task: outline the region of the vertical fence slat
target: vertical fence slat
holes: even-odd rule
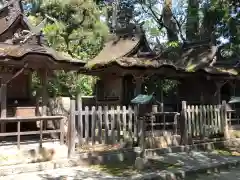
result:
[[[193,104],[191,107],[191,124],[192,136],[196,136],[196,130],[195,115],[195,107]]]
[[[211,131],[213,135],[215,132],[215,128],[216,130],[214,119],[213,107],[214,106],[210,105],[210,115],[211,127]]]
[[[133,119],[134,125],[134,141],[137,141],[138,135],[138,130],[137,126],[138,120],[138,107],[136,106],[134,106],[134,121]]]
[[[64,119],[63,117],[60,121],[60,144],[63,145],[64,143]]]
[[[108,111],[108,107],[106,106],[104,106],[104,127],[105,133],[104,138],[105,144],[108,144],[109,142],[109,134],[108,136],[109,130],[109,120]]]
[[[127,115],[128,119],[128,129],[131,140],[133,140],[134,136],[133,138],[133,111],[130,105],[128,108],[128,117]]]
[[[203,108],[201,104],[199,107],[199,120],[200,132],[200,136],[202,140],[204,137],[204,126],[205,126],[203,118]]]
[[[94,145],[96,140],[95,136],[96,132],[96,110],[95,106],[92,106],[91,115],[92,119],[91,117],[91,124],[92,122],[91,126],[92,124],[91,129],[92,143]]]
[[[77,113],[78,121],[78,125],[77,129],[78,135],[78,140],[80,145],[83,145],[83,125],[82,110],[82,100],[81,95],[78,95],[77,98],[77,109],[78,115]]]
[[[219,133],[222,133],[222,129],[221,118],[221,105],[217,105],[217,117],[219,129]]]
[[[70,118],[68,122],[68,136],[69,134],[68,143],[68,157],[72,157],[71,156],[73,153],[75,149],[75,121],[76,109],[75,104],[76,104],[75,100],[71,100],[70,108],[71,112],[70,114]]]
[[[102,127],[103,129],[102,122],[102,116],[103,112],[101,111],[103,111],[101,106],[98,106],[98,112],[97,110],[98,119],[97,117],[98,121],[98,131],[99,143],[102,144],[102,138],[103,140],[102,135]]]
[[[203,134],[204,138],[206,135],[206,131],[207,123],[206,125],[207,122],[206,117],[207,119],[206,112],[206,106],[203,106],[203,126],[204,124],[203,131],[204,129]]]
[[[123,139],[127,139],[126,138],[125,136],[127,136],[125,135],[129,136],[129,134],[127,135],[127,123],[126,112],[127,114],[126,106],[123,106],[122,110],[122,114],[123,126]]]
[[[84,109],[85,113],[84,111],[85,126],[85,141],[87,145],[89,142],[89,130],[90,132],[89,128],[90,124],[89,123],[89,107],[87,106],[85,106],[85,111]]]
[[[116,131],[117,135],[116,140],[118,143],[120,141],[121,131],[122,131],[121,128],[121,107],[119,106],[117,106],[116,113],[117,120],[116,121]]]
[[[216,125],[215,133],[218,133],[219,131],[218,117],[217,114],[217,107],[215,104],[213,107],[214,117],[215,127]]]
[[[17,140],[17,146],[19,150],[20,148],[20,137],[21,127],[20,123],[21,123],[19,119],[17,122],[17,133],[18,131]]]
[[[207,129],[208,135],[210,133],[209,128],[211,124],[210,119],[210,109],[208,104],[206,107],[206,123],[208,128]]]
[[[40,119],[40,142],[39,143],[41,148],[42,148],[43,134],[43,121],[44,120]]]
[[[200,118],[198,106],[195,106],[195,115],[196,129],[196,135],[199,136],[200,136],[200,132],[201,128],[200,126],[199,119]]]
[[[115,121],[115,117],[114,119],[115,113],[115,111],[113,106],[112,106],[110,111],[111,123],[111,140],[112,144],[115,144],[115,123],[116,125]]]
[[[221,104],[220,109],[220,114],[221,128],[221,132],[224,133],[224,109],[223,104]]]
[[[182,116],[180,124],[181,137],[182,141],[181,139],[181,144],[182,144],[186,145],[188,142],[188,136],[189,132],[188,125],[188,110],[187,106],[186,101],[182,101]]]
[[[192,133],[191,124],[192,124],[191,119],[192,121],[191,112],[191,106],[188,105],[187,108],[187,117],[188,131],[189,135],[193,136],[192,135]]]

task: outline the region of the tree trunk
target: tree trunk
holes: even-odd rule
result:
[[[191,41],[196,40],[199,38],[199,6],[199,2],[196,0],[188,0],[188,8],[187,17],[186,32],[187,40]]]
[[[168,40],[171,41],[178,41],[177,30],[177,26],[175,20],[173,19],[172,6],[172,0],[165,0],[162,14],[163,20],[164,25],[167,27],[167,32]]]

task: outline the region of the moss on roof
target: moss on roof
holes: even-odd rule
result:
[[[28,56],[29,55],[45,55],[50,57],[53,61],[60,62],[77,63],[80,65],[84,66],[85,64],[85,62],[77,59],[72,58],[70,55],[55,51],[54,49],[44,46],[30,44],[16,45],[9,44],[5,43],[0,43],[0,59],[3,59],[7,57],[10,58],[17,60],[21,60]]]
[[[137,36],[136,38],[125,38],[127,39],[122,38],[114,40],[110,40],[109,42],[105,43],[103,50],[93,59],[88,61],[86,65],[86,67],[90,69],[95,68],[99,66],[103,66],[109,64],[118,60],[118,59],[123,57],[131,50],[136,46],[137,46],[140,40]]]
[[[111,41],[105,44],[105,46],[98,56],[91,60],[86,63],[85,67],[91,71],[91,69],[96,69],[105,67],[110,66],[114,64],[126,68],[141,68],[153,68],[157,69],[163,67],[169,67],[179,70],[187,72],[194,72],[202,70],[208,73],[234,75],[238,75],[238,72],[232,68],[224,68],[214,67],[213,60],[216,55],[217,47],[213,47],[208,44],[191,46],[180,49],[169,51],[164,52],[160,55],[156,55],[155,57],[143,56],[139,56],[138,51],[139,49],[143,49],[144,44],[140,42],[147,43],[144,35],[142,35],[133,40],[131,38],[121,39],[118,41]],[[135,53],[129,53],[133,51]]]

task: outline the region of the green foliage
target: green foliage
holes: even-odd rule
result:
[[[75,0],[44,0],[39,3],[35,2],[36,7],[35,7],[30,19],[34,24],[37,24],[47,16],[47,23],[43,30],[47,41],[48,45],[59,51],[67,53],[73,57],[83,60],[87,60],[92,58],[97,55],[102,48],[104,41],[108,34],[108,27],[100,21],[100,11],[97,5],[93,1]],[[78,75],[73,72],[56,71],[53,78],[49,82],[49,92],[51,96],[74,96],[80,92],[85,95],[92,95],[92,86],[95,81],[93,77]],[[39,85],[39,80],[35,74],[33,82],[35,83],[32,88],[37,88]]]
[[[152,76],[145,84],[145,93],[148,94],[152,94],[153,92],[157,93],[158,96],[159,94],[159,92],[163,91],[164,96],[167,96],[171,94],[176,94],[176,87],[177,87],[179,82],[177,80],[167,79],[161,79],[157,76]]]
[[[68,0],[64,1],[58,0],[52,1],[46,1],[41,5],[40,13],[42,16],[47,15],[55,19],[51,22],[45,27],[44,31],[50,45],[58,50],[62,51],[67,52],[74,57],[86,60],[93,57],[98,53],[101,48],[103,44],[104,39],[108,34],[108,30],[105,24],[101,23],[99,18],[100,14],[99,10],[95,4],[91,1],[73,0]]]

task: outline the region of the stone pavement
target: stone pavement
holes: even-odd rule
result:
[[[181,176],[186,176],[190,180],[196,180],[201,179],[208,180],[221,178],[214,174],[211,176],[204,175],[195,177],[191,177],[193,172],[204,172],[210,169],[216,168],[224,165],[231,164],[237,165],[240,161],[240,157],[234,156],[224,156],[212,153],[192,151],[188,153],[180,152],[182,153],[171,153],[159,156],[149,157],[151,159],[155,161],[159,161],[164,163],[168,163],[173,165],[172,167],[163,171],[147,172],[138,173],[138,174],[131,177],[115,177],[105,173],[85,167],[80,166],[76,167],[63,168],[52,170],[37,172],[28,173],[11,175],[10,176],[0,177],[0,180],[15,180],[13,179],[24,180],[28,179],[37,180],[79,180],[83,179],[90,180],[116,180],[120,179],[122,180],[126,179],[130,180],[157,179],[165,179],[169,175],[173,175],[181,173]],[[240,170],[237,174],[238,169],[233,169],[229,171],[222,171],[222,175],[228,179],[229,176],[231,180],[240,179]]]
[[[240,168],[233,168],[230,170],[224,170],[218,173],[209,174],[205,174],[199,175],[200,174],[193,176],[193,175],[185,179],[188,180],[239,180],[240,178]]]
[[[170,153],[169,153],[162,155],[149,157],[149,159],[153,159],[153,160],[171,164],[177,166],[179,170],[180,169],[186,171],[196,170],[211,167],[217,166],[222,164],[223,165],[229,163],[240,162],[240,156],[225,156],[210,152],[209,152],[190,151],[190,152]]]

